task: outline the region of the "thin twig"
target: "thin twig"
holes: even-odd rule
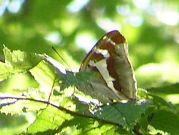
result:
[[[25,97],[9,96],[0,96],[0,100],[11,99],[22,100],[26,100],[36,102],[42,103],[53,106],[54,107],[62,111],[70,114],[73,115],[86,118],[91,118],[96,120],[99,121],[109,124],[115,125],[121,127],[122,129],[122,126],[117,123],[110,121],[99,118],[98,117],[86,114],[84,114],[77,112],[72,111],[67,109],[63,107],[50,102],[45,100],[39,99],[34,99]]]

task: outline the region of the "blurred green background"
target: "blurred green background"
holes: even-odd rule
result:
[[[52,0],[4,0],[0,0],[0,59],[3,60],[3,56],[2,49],[4,45],[11,49],[17,49],[29,52],[42,53],[46,53],[58,60],[60,59],[51,48],[53,46],[58,50],[65,60],[66,63],[70,63],[68,68],[72,70],[78,70],[80,64],[86,54],[100,38],[102,36],[107,32],[117,29],[126,37],[129,45],[129,53],[137,78],[139,87],[148,88],[173,83],[179,82],[179,21],[179,2],[176,0],[171,1],[161,0],[156,1],[148,0],[139,0],[125,1],[113,0],[109,1],[95,0]]]
[[[179,0],[130,0],[112,0],[108,1],[98,0],[0,0],[0,60],[3,61],[3,54],[2,50],[4,45],[11,49],[16,49],[28,52],[45,53],[60,61],[60,59],[51,48],[53,46],[58,50],[70,67],[67,68],[74,70],[78,70],[80,64],[87,53],[100,38],[107,32],[117,29],[126,37],[129,45],[129,54],[134,68],[138,83],[138,87],[144,88],[148,89],[152,87],[162,87],[179,82]],[[179,91],[178,85],[175,86],[175,95],[170,94],[164,97],[176,104],[179,104]],[[4,88],[5,84],[6,83],[2,82],[0,88]],[[29,81],[27,78],[23,83]]]
[[[129,52],[138,82],[138,87],[147,88],[171,84],[179,82],[179,6],[179,2],[176,0],[171,1],[161,0],[156,1],[148,0],[139,0],[125,1],[113,0],[109,1],[95,0],[52,0],[4,0],[0,0],[0,58],[3,62],[3,55],[2,50],[4,45],[11,49],[17,49],[29,52],[41,53],[45,53],[60,61],[60,59],[51,47],[54,46],[64,58],[66,63],[70,65],[69,69],[74,70],[78,70],[80,64],[86,54],[100,38],[102,36],[107,32],[117,29],[126,37],[129,45]]]

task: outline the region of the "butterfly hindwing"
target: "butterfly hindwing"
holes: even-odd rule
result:
[[[90,95],[94,95],[96,96],[91,96],[100,100],[101,97],[108,102],[114,100],[118,101],[135,99],[136,97],[136,82],[135,77],[133,73],[133,69],[128,57],[128,48],[126,40],[119,32],[115,30],[108,33],[101,38],[87,55],[83,61],[80,68],[80,72],[85,71],[95,72],[99,75],[97,75],[95,80],[90,80],[91,89],[86,89],[85,92],[86,93]]]

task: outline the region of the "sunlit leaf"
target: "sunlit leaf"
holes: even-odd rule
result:
[[[23,52],[19,50],[13,51],[11,52],[8,48],[4,47],[3,52],[4,52],[5,62],[6,63],[0,62],[0,81],[1,81],[14,74],[21,73],[21,72],[25,72],[37,65],[42,59],[40,56],[40,55],[29,53]]]
[[[12,66],[13,69],[16,70],[24,71],[32,68],[38,64],[42,59],[43,58],[39,57],[41,56],[36,54],[23,52],[19,50],[16,50],[11,52],[8,48],[4,47],[3,51],[4,53],[5,59],[5,63],[11,66]]]
[[[41,133],[39,132],[44,132],[44,134],[48,134],[58,132],[56,131],[61,124],[67,120],[68,120],[72,119],[72,115],[71,117],[70,115],[63,112],[56,108],[49,106],[47,108],[40,111],[36,119],[30,127],[28,128],[27,133],[32,134]]]

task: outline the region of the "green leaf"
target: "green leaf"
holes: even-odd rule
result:
[[[49,134],[53,132],[56,133],[58,128],[62,123],[71,119],[72,119],[72,116],[64,112],[63,112],[56,108],[52,106],[48,106],[47,108],[40,111],[36,119],[33,123],[33,124],[30,125],[27,131],[28,134],[33,134],[42,133]]]
[[[145,112],[149,107],[149,102],[135,102],[137,103],[131,102],[127,102],[129,103],[116,103],[112,105],[108,105],[104,106],[97,110],[96,109],[95,116],[97,116],[97,117],[110,122],[115,123],[124,127],[128,129],[133,129],[133,128],[138,121],[141,117],[141,115],[145,113]]]
[[[14,71],[15,69],[19,70],[24,71],[32,68],[38,64],[42,59],[40,56],[40,55],[32,53],[27,53],[19,50],[15,50],[11,52],[8,48],[4,47],[3,51],[4,53],[5,59],[5,63],[13,67]]]
[[[172,112],[163,110],[160,110],[154,114],[152,118],[152,120],[150,124],[156,129],[163,130],[161,131],[167,132],[172,135],[179,135],[179,129],[177,128],[179,123],[179,114],[176,114]]]
[[[168,102],[162,98],[158,96],[151,94],[153,103],[154,106],[159,108],[160,109],[164,109],[164,108],[168,110],[174,110],[175,109],[173,104],[172,104],[169,102]]]
[[[37,82],[38,82],[40,91],[41,91],[47,94],[50,93],[50,92],[52,89],[54,82],[56,78],[56,75],[54,70],[53,67],[44,61],[41,61],[37,66],[30,70],[30,72],[33,76]]]
[[[25,129],[26,129],[28,124],[27,119],[24,114],[20,115],[13,115],[13,116],[10,114],[8,115],[0,113],[0,120],[1,118],[0,124],[1,122],[0,131],[1,135],[18,135]]]
[[[46,55],[45,54],[44,59],[49,65],[51,65],[52,68],[53,66],[53,73],[54,71],[57,75],[56,78],[58,78],[60,83],[60,89],[63,90],[66,88],[71,87],[69,86],[74,86],[77,82],[77,80],[74,73],[69,71],[65,71],[67,70],[62,66],[64,65],[62,65],[52,58]]]
[[[174,104],[178,104],[179,102],[179,97],[178,99],[179,95],[178,88],[179,87],[179,83],[174,83],[176,84],[172,84],[158,87],[153,88],[149,88],[148,91],[154,95],[154,94],[159,96],[165,99],[165,100]]]
[[[17,114],[19,115],[23,113],[22,108],[23,110],[24,105],[24,101],[22,101],[18,102],[17,100],[11,101],[5,100],[6,103],[9,103],[9,106],[8,104],[4,105],[3,106],[0,110],[2,113],[14,115]]]
[[[13,71],[12,67],[4,63],[0,62],[0,81],[1,81],[9,77],[13,72]]]
[[[178,91],[179,83],[174,83],[174,84],[159,86],[161,87],[156,87],[148,88],[148,91],[154,94],[160,94],[164,95],[171,94],[178,94]]]
[[[4,80],[5,79],[14,74],[18,73],[25,72],[37,65],[42,59],[41,55],[30,53],[28,53],[17,50],[11,52],[7,47],[4,47],[3,52],[4,52],[5,62],[6,63],[0,62],[0,81]]]
[[[66,131],[69,132],[71,131],[70,135],[71,134],[75,133],[78,134],[92,135],[95,134],[104,134],[108,135],[106,134],[111,133],[117,134],[118,130],[118,126],[114,125],[112,125],[101,123],[98,121],[93,120],[95,119],[91,119],[83,117],[75,116],[74,118],[70,120],[63,123],[58,129],[58,131],[62,131],[62,133]],[[120,129],[120,132],[125,132],[125,131]],[[65,128],[69,127],[68,128],[68,129]]]
[[[67,74],[59,74],[59,76],[58,76],[60,79],[60,89],[63,90],[66,88],[67,88],[71,86],[75,86],[78,82],[78,80],[76,78],[74,73],[72,72],[67,72]]]

